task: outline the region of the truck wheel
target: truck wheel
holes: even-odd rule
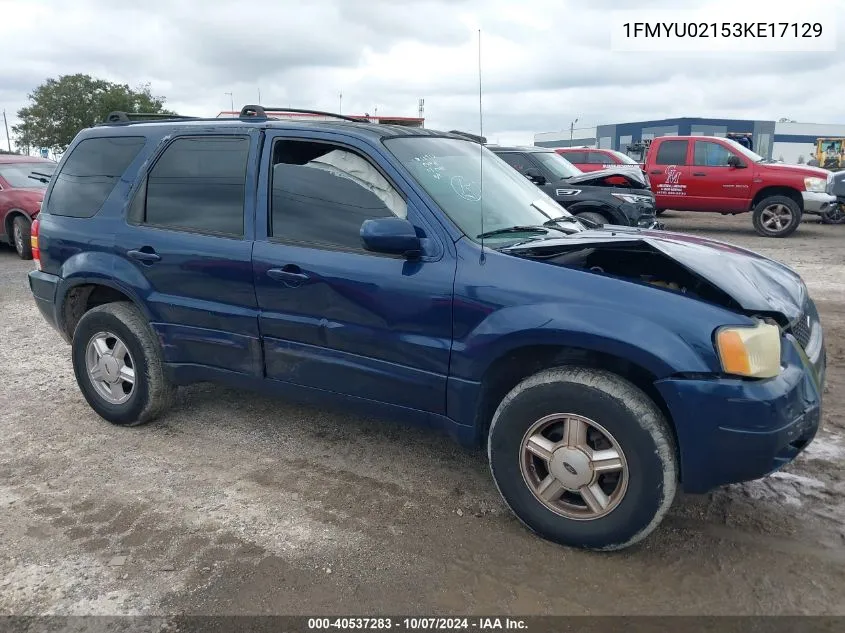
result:
[[[617,375],[601,370],[562,367],[539,372],[520,383],[504,398],[493,417],[488,437],[488,454],[493,478],[507,505],[526,526],[544,538],[565,545],[596,550],[619,550],[639,542],[657,527],[674,500],[678,478],[678,467],[673,435],[657,406],[640,389]]]
[[[95,307],[83,315],[74,332],[72,343],[72,359],[77,382],[86,400],[96,413],[109,422],[122,426],[135,426],[152,420],[165,411],[174,401],[176,389],[166,378],[160,346],[149,326],[137,307],[127,302],[116,302]]]
[[[587,211],[576,214],[576,218],[588,220],[588,222],[592,222],[600,226],[602,226],[608,223],[608,219],[599,213]]]
[[[802,217],[802,212],[798,204],[790,198],[785,196],[771,196],[762,200],[754,209],[752,218],[754,229],[759,235],[767,237],[786,237],[793,233],[801,223]]]
[[[30,223],[22,216],[19,215],[14,218],[12,230],[13,243],[20,258],[24,260],[32,260],[32,253],[30,239]]]

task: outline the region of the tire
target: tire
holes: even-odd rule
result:
[[[797,229],[802,220],[802,211],[798,204],[789,197],[776,195],[765,198],[754,208],[752,219],[754,229],[760,236],[781,238],[789,236]],[[773,216],[779,216],[776,221]],[[775,215],[766,217],[770,213]]]
[[[660,216],[667,210],[663,209],[657,209],[655,212],[656,216]]]
[[[606,217],[599,213],[587,211],[576,214],[576,217],[580,219],[585,219],[589,221],[593,222],[601,226],[609,223]]]
[[[32,254],[30,238],[31,234],[30,229],[30,222],[22,216],[18,215],[14,219],[12,227],[12,242],[20,258],[24,260],[32,260]]]
[[[524,380],[504,398],[494,415],[489,432],[488,453],[492,475],[502,497],[513,512],[528,528],[547,540],[574,547],[603,551],[624,549],[644,539],[659,525],[674,500],[679,475],[677,455],[673,434],[658,407],[640,389],[619,376],[605,371],[570,367],[543,370]],[[593,517],[585,497],[563,490],[560,495],[571,504],[564,508],[558,496],[555,509],[539,499],[531,487],[533,479],[547,481],[553,467],[543,472],[542,459],[522,452],[526,438],[539,423],[556,415],[567,415],[596,424],[586,437],[593,437],[592,451],[616,446],[622,470],[593,480],[607,490],[614,487],[608,477],[616,476],[616,489],[622,495],[606,492],[607,509]],[[577,451],[568,453],[557,448],[553,453],[559,474],[582,477],[591,470],[572,468],[584,464]],[[595,431],[609,433],[611,440],[597,445]],[[577,515],[578,507],[588,512]],[[570,479],[573,488],[580,486]]]
[[[837,202],[830,210],[821,216],[821,222],[824,224],[838,225],[839,224],[845,224],[845,202]]]
[[[107,421],[120,426],[134,426],[151,421],[168,409],[175,402],[176,389],[166,378],[160,345],[137,306],[127,302],[116,302],[95,307],[84,314],[75,329],[72,340],[72,361],[77,382],[86,400],[95,412]],[[132,370],[133,381],[126,394],[128,382],[120,380],[109,385],[104,380],[95,381],[88,369],[95,357],[106,359],[110,354],[112,359],[96,363],[101,375],[114,380],[118,366],[121,373],[127,368]],[[101,355],[90,348],[95,339],[109,347],[108,353]],[[107,399],[122,388],[126,400]],[[129,354],[114,355],[121,341]],[[120,382],[120,387],[110,388]]]

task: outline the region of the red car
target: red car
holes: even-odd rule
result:
[[[627,155],[617,151],[608,149],[580,148],[559,148],[555,151],[563,156],[582,171],[588,172],[615,167],[624,167],[629,166],[633,168],[639,168],[642,166]]]
[[[833,194],[834,181],[832,172],[815,167],[776,163],[766,159],[731,139],[706,136],[663,136],[653,139],[646,155],[645,164],[655,197],[658,212],[668,209],[686,211],[717,212],[725,215],[752,212],[752,220],[756,233],[766,237],[785,237],[795,231],[801,222],[804,213],[824,216],[836,208],[836,198]]]
[[[0,159],[0,242],[6,242],[15,247],[18,254],[22,259],[31,259],[30,228],[33,219],[39,211],[48,184],[58,163],[51,160],[16,154],[1,154]]]

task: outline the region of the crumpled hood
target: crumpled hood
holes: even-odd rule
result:
[[[693,273],[719,288],[745,310],[752,312],[774,312],[783,314],[791,323],[802,314],[807,294],[806,286],[798,274],[785,265],[748,250],[722,242],[685,234],[623,227],[613,227],[579,232],[565,237],[546,239],[513,245],[500,250],[514,254],[543,249],[547,253],[561,249],[559,253],[610,244],[619,245],[626,242],[643,243],[671,258]]]

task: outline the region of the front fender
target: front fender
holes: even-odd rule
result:
[[[603,353],[629,361],[648,371],[658,379],[681,373],[709,373],[719,371],[718,361],[708,335],[706,340],[686,340],[677,332],[638,315],[588,304],[571,304],[548,303],[504,308],[491,314],[461,340],[454,343],[452,374],[461,379],[477,382],[481,380],[487,368],[497,359],[517,349],[532,346],[563,346]]]

